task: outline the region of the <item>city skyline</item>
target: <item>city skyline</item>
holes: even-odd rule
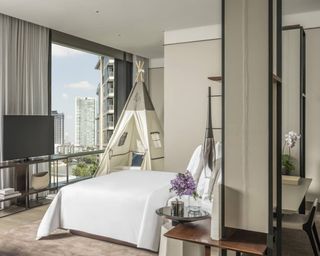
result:
[[[97,98],[96,93],[97,87],[100,81],[100,73],[96,70],[94,68],[100,56],[89,53],[72,49],[68,47],[61,46],[56,44],[52,44],[52,109],[64,114],[64,143],[69,144],[67,143],[75,144],[75,101],[76,97],[90,97]]]

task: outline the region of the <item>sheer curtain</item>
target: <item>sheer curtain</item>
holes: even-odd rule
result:
[[[15,18],[0,14],[0,162],[2,159],[2,135],[3,115],[9,114],[14,115],[48,115],[48,72],[49,50],[49,29],[27,22]],[[7,170],[1,172],[0,181],[0,188],[11,186],[10,177],[12,172]]]

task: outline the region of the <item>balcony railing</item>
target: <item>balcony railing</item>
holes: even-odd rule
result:
[[[58,159],[59,156],[64,157],[62,160],[53,162],[51,163],[51,167],[50,184],[54,184],[58,187],[81,180],[91,178],[96,171],[99,165],[100,156],[104,153],[104,150],[91,150],[93,151],[80,152],[72,154],[62,155],[57,155]]]

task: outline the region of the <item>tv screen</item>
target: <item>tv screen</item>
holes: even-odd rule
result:
[[[54,153],[54,118],[51,116],[42,116],[10,115],[5,115],[3,122],[3,160],[9,160],[22,159],[30,157],[37,157],[41,156],[50,155]]]

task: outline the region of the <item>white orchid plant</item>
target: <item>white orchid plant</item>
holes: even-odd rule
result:
[[[295,169],[294,163],[292,158],[291,155],[291,149],[294,148],[297,142],[301,137],[301,135],[293,131],[291,131],[287,134],[285,134],[285,140],[283,148],[282,161],[282,166],[284,170],[285,174],[288,174]],[[287,154],[286,152],[287,149]]]

